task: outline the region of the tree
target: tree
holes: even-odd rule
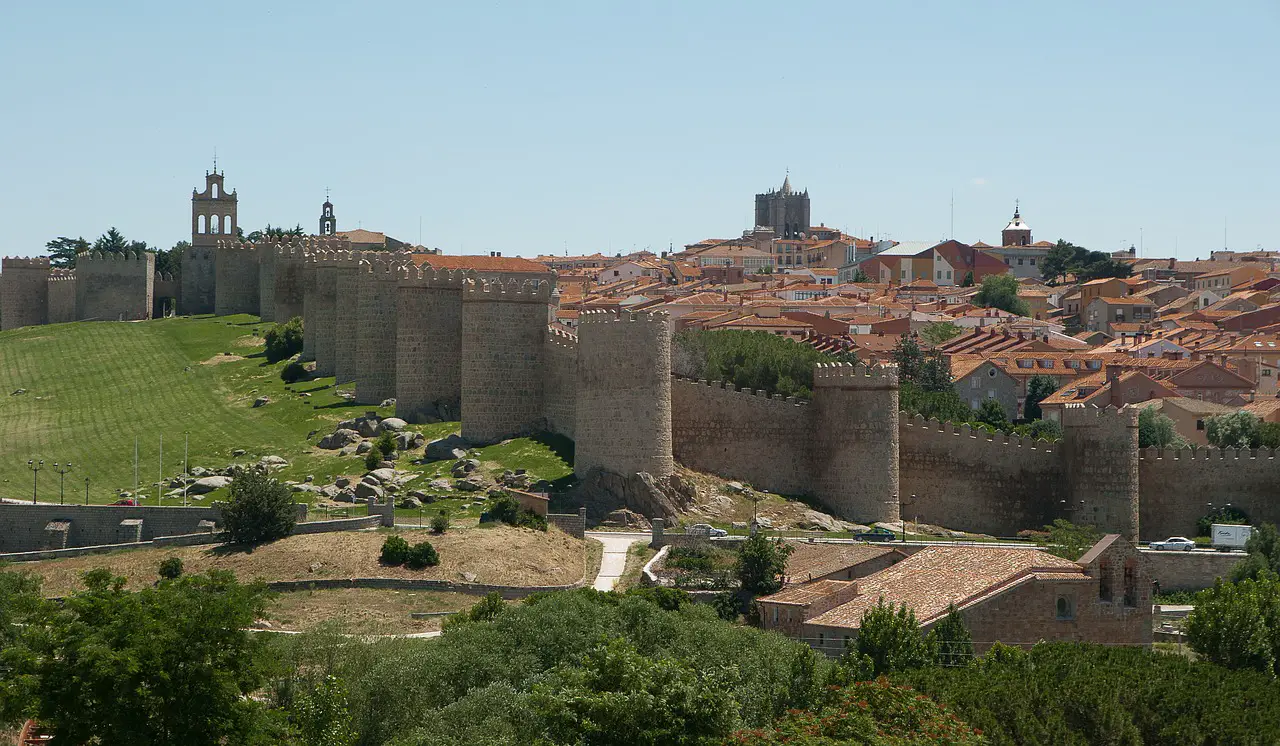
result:
[[[1260,439],[1260,419],[1250,412],[1243,410],[1237,411],[1209,418],[1205,423],[1206,437],[1211,445],[1226,448],[1256,448]]]
[[[961,283],[961,287],[972,287],[975,281],[974,274],[972,270],[966,272]]]
[[[176,242],[171,249],[155,251],[156,256],[155,271],[161,274],[169,274],[176,278],[181,275],[182,257],[184,253],[191,245],[189,241],[184,240]]]
[[[252,544],[275,540],[290,535],[296,523],[296,510],[290,488],[267,474],[264,470],[255,467],[241,470],[231,483],[229,501],[222,509],[222,521],[229,543]]]
[[[892,359],[898,367],[899,379],[915,382],[918,378],[925,362],[925,356],[914,335],[907,333],[903,333],[895,344],[891,354]]]
[[[90,250],[91,246],[83,237],[73,238],[61,236],[46,243],[51,261],[51,266],[63,268],[75,268],[77,255],[82,252]]]
[[[785,571],[787,559],[794,550],[792,546],[779,540],[771,541],[758,532],[750,537],[740,546],[735,563],[735,572],[743,592],[753,597],[775,593],[781,588],[783,575]]]
[[[17,645],[18,674],[29,688],[31,714],[51,731],[56,743],[213,745],[227,742],[244,743],[254,732],[261,706],[248,696],[264,684],[264,638],[243,631],[265,614],[267,594],[263,584],[242,585],[227,571],[184,577],[131,593],[124,590],[125,580],[102,568],[85,574],[85,589],[64,600],[64,604],[25,628]]]
[[[1080,268],[1077,274],[1077,279],[1083,282],[1106,278],[1126,278],[1132,275],[1133,265],[1104,256],[1093,261],[1087,265]],[[1091,252],[1096,254],[1101,252]]]
[[[1266,570],[1255,579],[1248,579],[1233,583],[1216,582],[1213,588],[1197,593],[1195,607],[1187,620],[1188,643],[1195,652],[1211,662],[1234,669],[1252,669],[1273,675],[1280,672],[1280,578]]]
[[[1230,576],[1232,581],[1258,578],[1267,573],[1280,573],[1280,534],[1274,524],[1264,523],[1253,528],[1251,535],[1246,544],[1247,556],[1232,569]]]
[[[988,398],[983,400],[975,415],[975,421],[984,424],[989,425],[999,431],[1007,431],[1010,427],[1005,410],[998,400],[992,398]]]
[[[303,744],[310,746],[351,746],[357,742],[357,735],[354,729],[347,701],[347,691],[341,680],[332,675],[327,675],[313,686],[298,695],[291,708],[291,716]]]
[[[901,410],[910,414],[917,414],[930,419],[953,422],[968,422],[972,417],[972,411],[955,390],[953,385],[942,391],[928,391],[912,381],[900,381],[899,406]]]
[[[1262,422],[1259,426],[1259,447],[1273,448],[1280,448],[1280,423],[1266,422]]]
[[[1031,422],[1018,426],[1013,429],[1014,434],[1024,437],[1048,441],[1062,440],[1063,432],[1061,424],[1055,420],[1038,419]]]
[[[174,556],[166,558],[159,563],[158,570],[158,574],[160,578],[170,580],[176,579],[182,575],[184,570],[184,566],[180,557]]]
[[[927,344],[932,347],[940,346],[960,335],[962,331],[958,326],[951,322],[935,322],[927,325],[919,331],[919,337]]]
[[[1064,280],[1067,274],[1074,274],[1077,281],[1081,282],[1110,277],[1124,278],[1132,275],[1132,265],[1112,258],[1104,252],[1092,251],[1060,239],[1041,262],[1042,277],[1051,284]]]
[[[1185,445],[1185,441],[1177,434],[1174,421],[1155,408],[1148,406],[1140,410],[1138,423],[1139,427],[1139,447],[1171,447],[1178,448]]]
[[[885,604],[882,597],[875,607],[870,608],[864,613],[856,639],[852,645],[858,654],[867,656],[872,663],[874,675],[879,676],[888,673],[931,665],[937,658],[936,640],[927,638],[921,634],[913,611],[904,605],[896,608],[893,603]]]
[[[991,275],[984,277],[979,292],[973,296],[973,304],[980,307],[994,308],[1022,316],[1029,316],[1029,308],[1026,302],[1018,297],[1019,282],[1016,277],[1010,274]]]
[[[860,283],[862,284],[871,283],[872,281],[864,271],[859,266],[855,271],[849,282],[854,283]]]
[[[814,364],[826,362],[856,362],[854,353],[825,354],[803,343],[764,332],[684,330],[673,339],[673,368],[679,375],[730,382],[735,386],[806,399],[811,398]]]
[[[283,324],[278,323],[268,330],[264,338],[266,359],[268,363],[273,363],[289,358],[303,350],[304,338],[304,332],[303,321],[301,317],[293,317]]]
[[[948,614],[932,628],[929,634],[933,637],[939,664],[945,666],[965,665],[974,659],[974,650],[971,635],[954,604],[948,607]]]
[[[1067,274],[1073,271],[1077,264],[1077,257],[1087,251],[1068,242],[1060,239],[1053,248],[1048,251],[1045,258],[1041,260],[1041,274],[1043,279],[1051,285],[1065,279]]]
[[[111,227],[108,232],[99,237],[92,246],[94,252],[120,254],[146,251],[148,247],[145,241],[134,241],[126,239],[115,227]]]
[[[403,565],[408,559],[411,549],[407,541],[403,537],[392,535],[386,538],[381,548],[379,560],[382,565],[395,566]]]
[[[1035,374],[1028,380],[1026,389],[1027,393],[1024,408],[1024,416],[1027,421],[1041,420],[1042,414],[1039,403],[1057,391],[1058,385],[1055,379],[1043,374]]]
[[[254,242],[261,241],[266,238],[284,238],[294,236],[302,236],[306,234],[299,223],[292,229],[286,229],[282,227],[275,227],[268,223],[264,229],[251,232],[246,236],[241,233],[240,239]]]
[[[1053,523],[1044,527],[1047,536],[1038,539],[1037,543],[1045,548],[1053,555],[1073,561],[1077,560],[1100,540],[1104,534],[1092,525],[1076,525],[1064,519],[1055,519]]]

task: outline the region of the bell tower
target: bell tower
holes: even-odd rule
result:
[[[322,206],[322,210],[319,222],[319,236],[333,236],[336,232],[336,219],[334,214],[333,207],[328,195],[328,190],[326,190],[326,199]]]
[[[236,240],[238,223],[237,212],[238,200],[235,190],[229,193],[225,190],[223,173],[217,171],[215,159],[213,172],[206,172],[206,188],[202,193],[193,188],[192,203],[192,246],[214,248],[219,240]]]
[[[1032,244],[1032,236],[1031,229],[1023,220],[1020,214],[1020,207],[1019,202],[1015,200],[1015,211],[1011,220],[1002,232],[1002,246],[1026,246]]]

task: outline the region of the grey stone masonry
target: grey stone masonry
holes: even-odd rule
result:
[[[25,504],[6,503],[0,506],[0,553],[36,551],[46,549],[111,544],[127,541],[149,540],[159,536],[168,536],[198,532],[201,521],[220,521],[220,512],[214,507],[183,507]],[[58,523],[63,525],[51,531]],[[59,545],[50,547],[50,541]]]
[[[273,317],[276,322],[284,323],[295,317],[304,317],[305,285],[303,277],[303,253],[305,249],[303,245],[297,243],[278,247],[274,264],[274,291],[272,296],[274,301]]]
[[[899,384],[896,366],[873,366],[832,363],[816,365],[814,372],[815,435],[811,453],[815,496],[842,518],[862,522],[893,521],[899,519]]]
[[[465,341],[462,352],[461,388],[462,396],[462,436],[473,443],[491,443],[538,429],[542,416],[542,372],[544,340],[552,287],[549,283],[513,280],[508,282],[478,280],[466,283],[463,292],[462,334]]]
[[[275,307],[275,278],[277,261],[282,240],[276,238],[265,240],[259,243],[258,260],[258,301],[260,321],[267,323],[276,322]]]
[[[48,323],[48,289],[51,266],[49,258],[4,257],[0,266],[0,330],[8,330]]]
[[[367,252],[359,273],[358,292],[355,310],[357,314],[357,350],[356,401],[375,405],[396,395],[398,321],[397,316],[398,283],[403,267],[410,263],[409,254],[405,252]]]
[[[77,304],[77,278],[74,270],[55,269],[51,273],[48,280],[48,323],[52,324],[72,322],[78,320]]]
[[[461,406],[462,324],[463,307],[462,290],[464,282],[474,280],[474,273],[464,271],[436,270],[426,265],[417,268],[411,265],[403,269],[397,292],[397,360],[395,397],[397,415],[410,422],[423,422],[429,415],[451,420],[458,418]]]
[[[1134,407],[1118,410],[1113,408],[1099,409],[1076,404],[1066,406],[1063,411],[1064,443],[1064,470],[1067,486],[1067,510],[1073,523],[1094,526],[1106,533],[1119,533],[1131,542],[1137,542],[1139,526],[1139,482],[1138,409]],[[1205,501],[1213,500],[1211,495],[1205,495]]]
[[[337,384],[355,381],[358,364],[357,343],[358,316],[356,302],[358,298],[359,276],[359,266],[363,252],[339,251],[335,257],[335,294],[336,302],[334,316],[334,373]]]
[[[671,336],[669,318],[665,313],[613,313],[606,310],[581,313],[578,334],[575,471],[580,477],[597,468],[624,476],[644,471],[658,479],[674,472],[672,449],[672,423]]]
[[[317,335],[312,333],[312,327],[315,322],[315,316],[319,302],[317,287],[316,269],[319,252],[312,252],[303,256],[300,275],[303,292],[304,346],[301,361],[315,361]]]
[[[316,363],[315,372],[317,376],[334,376],[335,360],[335,344],[336,292],[337,270],[335,264],[337,260],[336,252],[321,252],[315,263],[315,276],[316,288],[312,307],[313,315],[307,318],[304,336],[314,336],[315,340],[314,350]]]
[[[259,293],[259,247],[255,244],[221,240],[215,250],[215,269],[216,279],[214,313],[218,315],[243,314],[258,314],[260,310]]]
[[[118,254],[111,253],[85,252],[77,256],[76,276],[77,318],[81,320],[130,321],[151,319],[153,310],[155,266],[155,254],[150,252]]]

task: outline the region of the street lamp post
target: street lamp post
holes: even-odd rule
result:
[[[84,481],[85,483],[85,505],[89,505],[89,497],[90,477],[86,476]]]
[[[899,497],[900,514],[899,518],[901,530],[901,540],[905,543],[905,521],[903,508],[909,505],[913,505],[916,501],[918,495],[912,494],[908,500],[903,500]]]
[[[65,475],[73,470],[73,464],[69,462],[61,465],[55,461],[53,467],[55,472],[60,475],[60,505],[65,504]]]
[[[33,473],[33,504],[37,503],[38,485],[38,474],[40,470],[44,468],[44,461],[40,460],[37,462],[33,460],[28,460],[28,467]]]

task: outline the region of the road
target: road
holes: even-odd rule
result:
[[[600,569],[592,587],[600,591],[610,591],[615,587],[625,570],[629,549],[632,544],[642,541],[647,541],[652,537],[647,533],[593,532],[587,532],[586,536],[601,542],[604,547]]]

